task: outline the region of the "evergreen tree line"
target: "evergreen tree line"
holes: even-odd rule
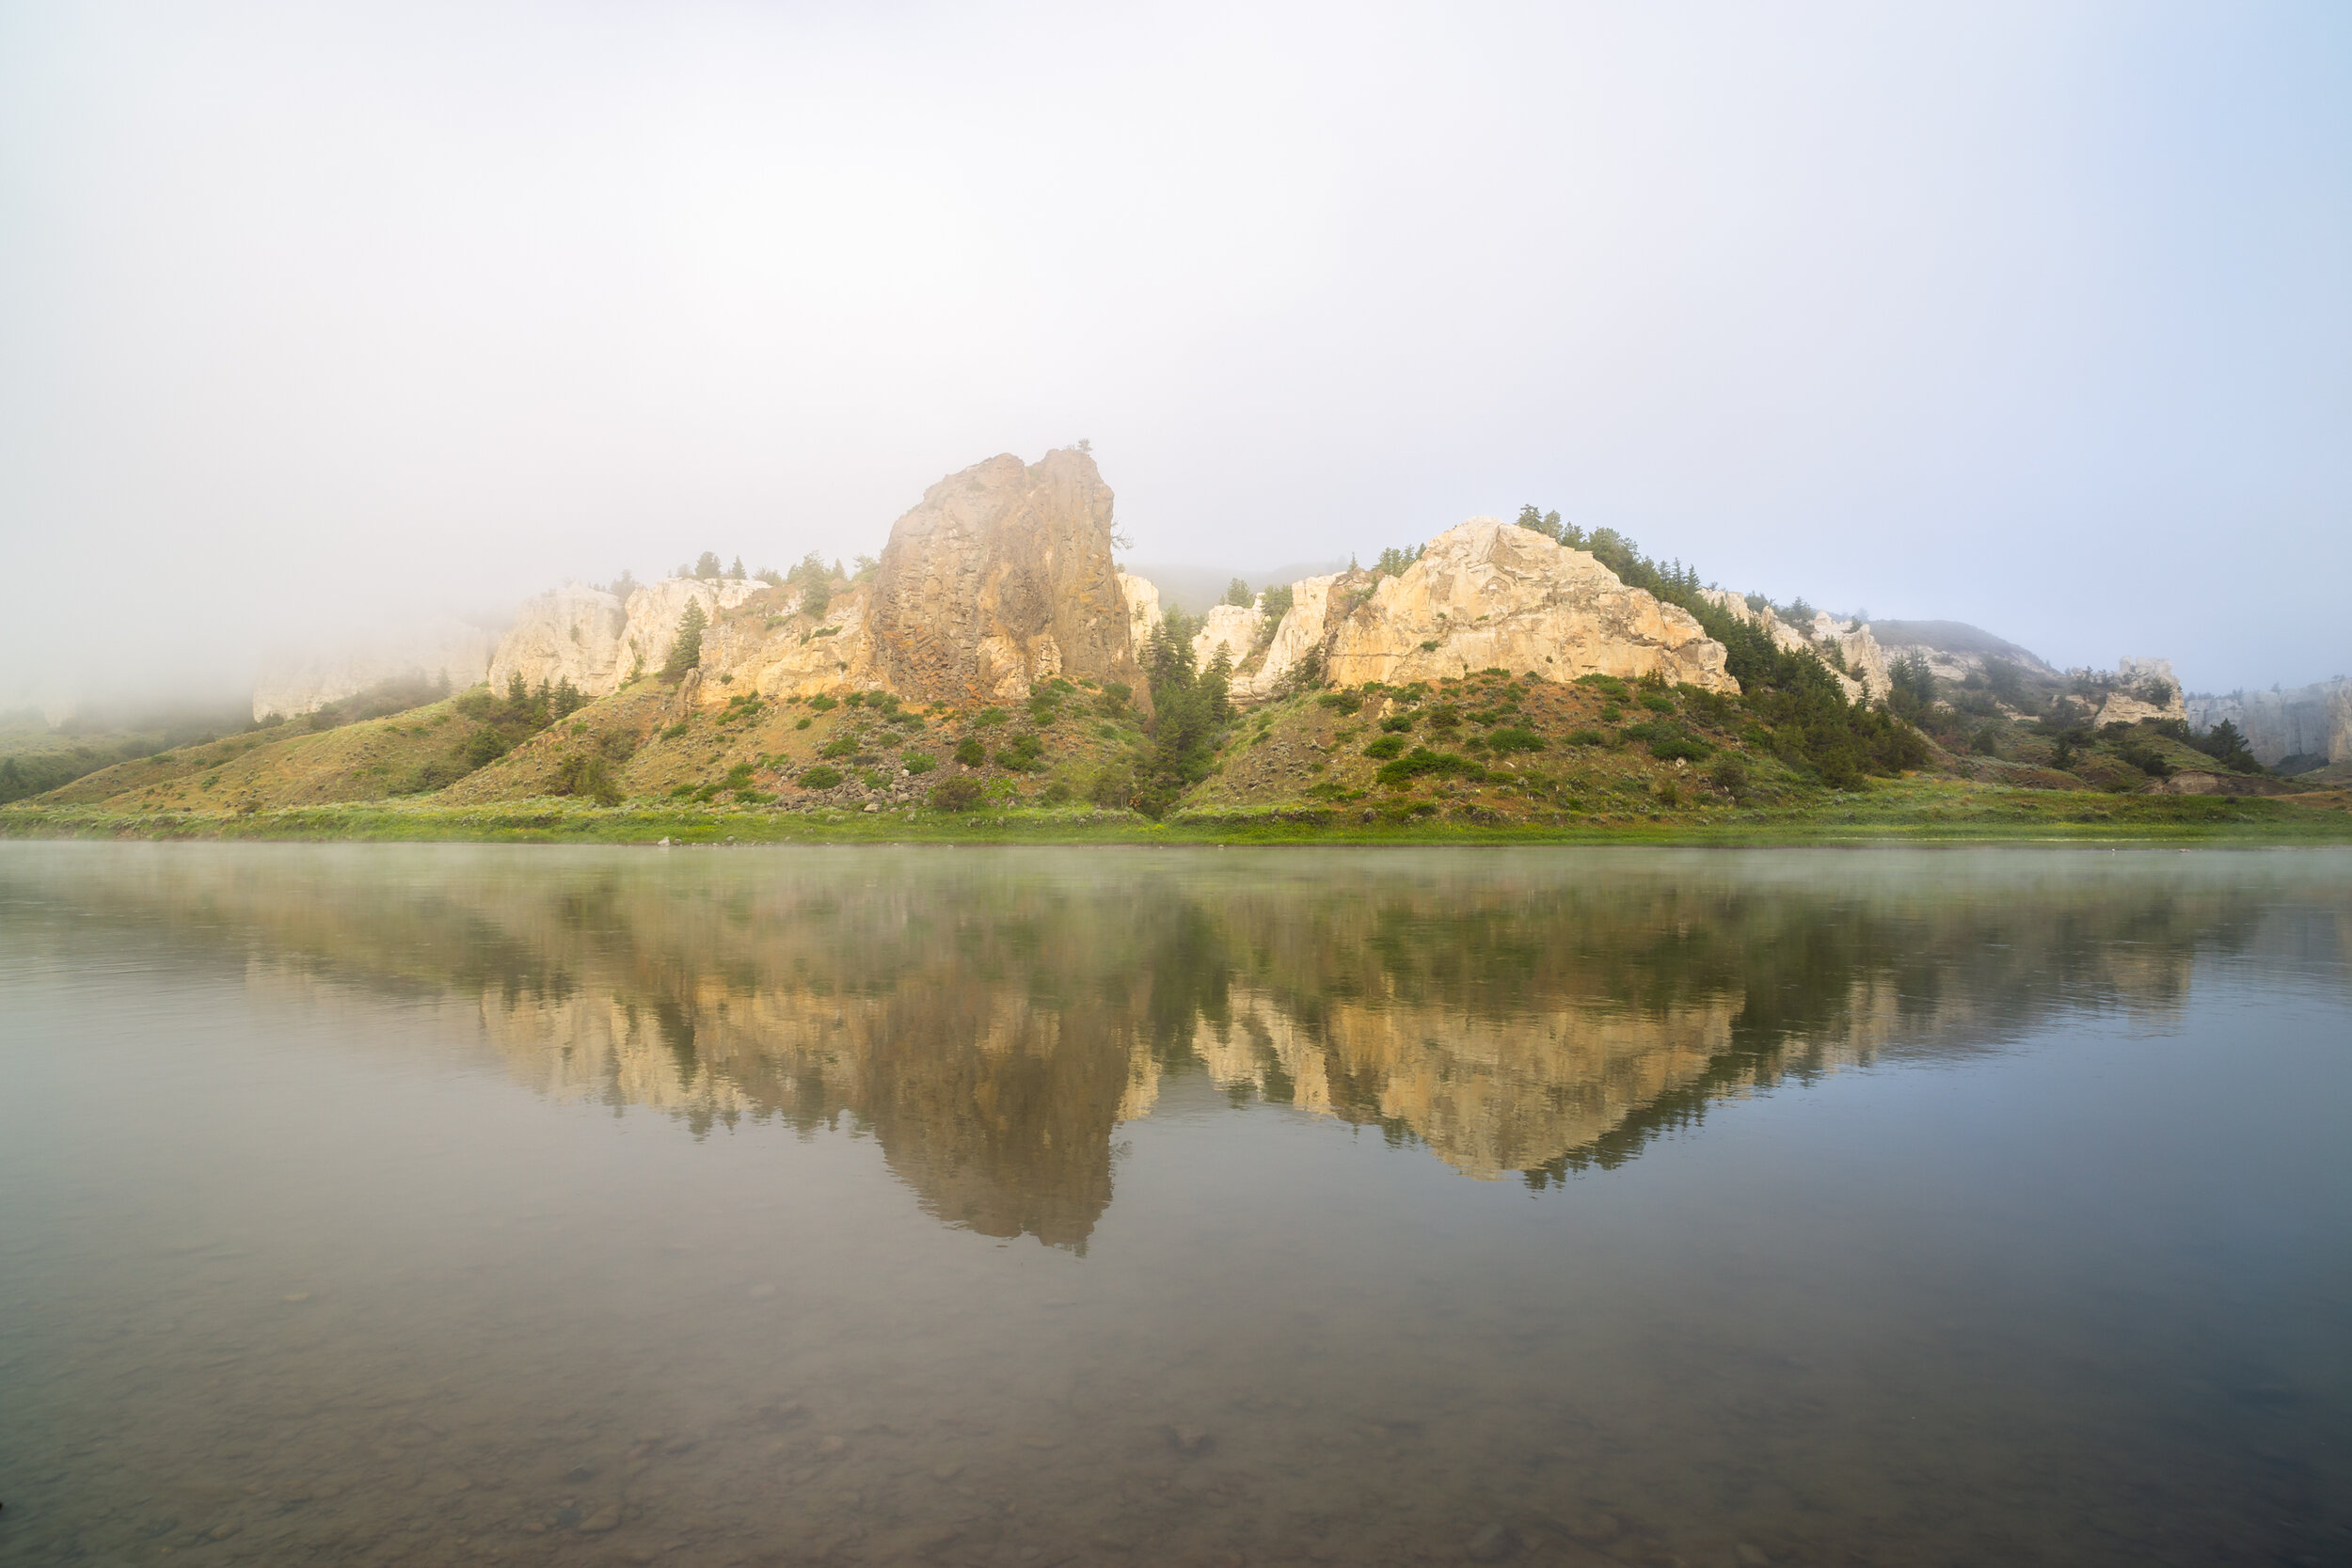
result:
[[[1585,531],[1528,504],[1519,512],[1518,524],[1567,546],[1589,551],[1624,582],[1691,612],[1709,637],[1726,646],[1726,671],[1740,682],[1749,708],[1769,731],[1772,750],[1786,762],[1810,768],[1835,788],[1857,788],[1867,773],[1888,774],[1925,764],[1930,754],[1927,740],[1895,710],[1846,699],[1827,662],[1813,651],[1783,649],[1765,630],[1705,598],[1697,568],[1677,562],[1661,562],[1643,555],[1636,542],[1611,528]]]
[[[1135,808],[1154,818],[1165,816],[1184,791],[1209,775],[1218,734],[1232,719],[1229,691],[1232,661],[1222,645],[1207,671],[1198,671],[1192,643],[1201,623],[1171,608],[1151,634],[1142,659],[1154,708],[1147,728],[1148,745],[1145,771],[1133,800]]]

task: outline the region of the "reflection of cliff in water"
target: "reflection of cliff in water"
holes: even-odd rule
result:
[[[2198,865],[2118,858],[1535,856],[1509,864],[1481,857],[818,854],[564,855],[270,850],[137,858],[42,887],[40,895],[159,925],[190,956],[233,948],[256,976],[305,977],[470,1006],[512,1074],[548,1094],[666,1111],[696,1130],[769,1120],[867,1131],[930,1213],[988,1234],[1081,1244],[1111,1199],[1113,1128],[1150,1110],[1168,1074],[1202,1073],[1225,1090],[1379,1128],[1471,1175],[1544,1181],[1629,1157],[1659,1129],[1690,1123],[1720,1099],[1893,1053],[1979,1050],[2074,1008],[2176,1008],[2201,958],[2351,946],[2342,893],[2287,905]]]

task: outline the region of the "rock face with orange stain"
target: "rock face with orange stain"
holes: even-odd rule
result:
[[[874,580],[868,622],[875,668],[890,689],[910,697],[949,702],[1019,700],[1034,683],[1056,676],[1144,687],[1130,629],[1133,607],[1110,555],[1113,497],[1088,453],[1063,448],[1028,466],[1011,454],[999,455],[942,480],[894,526]]]

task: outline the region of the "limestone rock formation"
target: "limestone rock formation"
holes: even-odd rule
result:
[[[1161,624],[1163,613],[1158,588],[1148,579],[1122,572],[1118,575],[1118,581],[1127,606],[1132,652],[1139,659],[1153,628]]]
[[[2294,758],[2323,758],[2328,763],[2352,762],[2352,677],[2342,676],[2298,689],[2186,697],[2184,707],[2191,729],[2202,735],[2225,721],[2234,724],[2258,760],[2272,768]]]
[[[1255,677],[1234,689],[1245,701],[1270,693],[1311,652],[1320,652],[1328,680],[1338,685],[1436,679],[1492,666],[1565,681],[1594,672],[1633,678],[1651,673],[1712,690],[1737,692],[1738,685],[1724,671],[1725,651],[1685,611],[1627,586],[1592,556],[1490,517],[1472,519],[1437,536],[1400,577],[1359,572],[1294,583],[1294,603]]]
[[[658,671],[670,656],[679,621],[689,602],[698,602],[712,620],[769,589],[754,580],[673,578],[638,588],[624,605],[610,593],[573,582],[525,602],[488,664],[490,684],[501,689],[516,673],[531,687],[570,680],[575,688],[591,697],[608,695],[628,682],[633,673]]]
[[[615,671],[628,617],[622,601],[611,593],[576,583],[568,583],[524,602],[491,661],[488,673],[492,687],[501,689],[518,673],[528,686],[558,685],[567,680],[579,690],[598,696],[613,690]]]
[[[1292,584],[1293,604],[1269,639],[1259,666],[1236,678],[1231,689],[1234,698],[1244,701],[1263,701],[1279,693],[1310,660],[1319,659],[1328,626],[1330,601],[1334,586],[1349,577],[1370,588],[1370,573],[1323,575],[1301,579]]]
[[[257,721],[272,715],[298,716],[386,681],[413,676],[443,678],[459,690],[481,682],[492,661],[499,638],[486,629],[445,615],[408,627],[383,629],[360,636],[338,650],[277,658],[264,666],[255,683],[251,710]]]
[[[760,594],[771,592],[758,580],[669,578],[637,590],[628,601],[628,622],[621,635],[615,667],[602,691],[612,691],[629,679],[641,659],[644,672],[658,672],[668,659],[675,641],[677,626],[690,602],[700,602],[707,618],[715,623],[724,611],[735,610]]]
[[[2099,725],[2136,722],[2144,720],[2185,720],[2187,715],[2179,683],[2168,659],[2125,657],[2120,660],[2113,688],[2106,696],[2093,722]]]
[[[704,635],[698,700],[706,705],[721,705],[746,687],[765,697],[811,696],[846,688],[869,688],[885,683],[870,632],[871,583],[859,583],[833,595],[820,617],[799,614],[800,595],[779,590],[751,601],[745,612],[715,623]]]
[[[1192,642],[1196,669],[1207,671],[1222,648],[1232,666],[1241,666],[1256,649],[1263,628],[1263,612],[1255,604],[1246,607],[1221,604],[1209,608]]]
[[[1130,627],[1134,605],[1111,561],[1112,496],[1089,454],[1057,449],[1033,467],[1005,453],[934,483],[919,505],[895,523],[874,581],[868,620],[876,667],[890,689],[911,697],[950,701],[1019,699],[1037,681],[1059,674],[1142,687]]]

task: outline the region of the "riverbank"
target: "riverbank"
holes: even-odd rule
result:
[[[2015,789],[1946,779],[1912,778],[1790,808],[1707,807],[1650,813],[1555,814],[1541,819],[1486,820],[1477,815],[1315,806],[1224,813],[1177,813],[1162,822],[1123,811],[1023,805],[959,813],[920,809],[880,812],[665,803],[599,807],[570,797],[466,805],[375,801],[232,812],[168,811],[143,813],[28,802],[0,808],[0,837],[42,838],[470,842],[675,843],[891,842],[1107,844],[1795,844],[2033,842],[2291,844],[2352,843],[2352,793],[2340,789],[2283,798],[2186,797]]]

